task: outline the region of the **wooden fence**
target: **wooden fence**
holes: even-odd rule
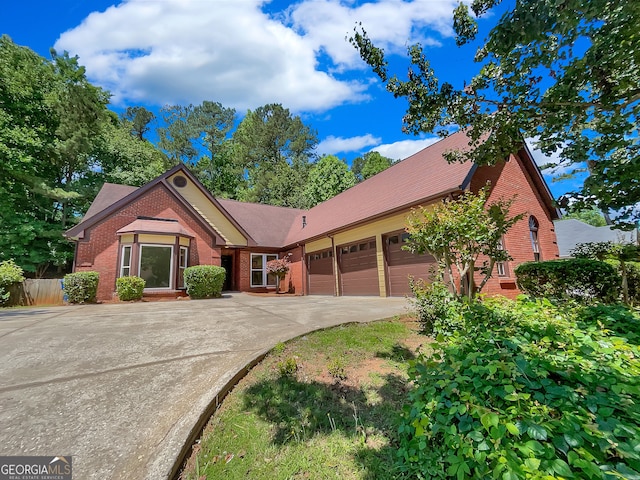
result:
[[[13,286],[10,290],[11,295],[8,304],[9,306],[24,305],[63,305],[63,301],[64,293],[62,289],[60,279],[25,279],[23,283]]]

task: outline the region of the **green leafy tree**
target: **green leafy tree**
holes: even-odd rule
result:
[[[160,139],[159,145],[174,164],[180,161],[190,165],[199,179],[214,195],[235,198],[243,180],[243,168],[235,160],[233,155],[234,147],[228,137],[236,118],[235,109],[225,108],[218,102],[204,101],[201,105],[176,106],[167,106],[162,109],[165,126],[158,130]]]
[[[521,0],[510,5],[477,50],[474,60],[481,64],[480,72],[464,84],[456,86],[438,79],[421,44],[411,45],[408,50],[411,64],[406,81],[390,75],[384,52],[373,44],[365,31],[357,27],[351,40],[362,56],[396,97],[405,97],[410,104],[404,118],[404,131],[415,133],[435,131],[444,136],[451,124],[470,129],[472,148],[462,152],[449,152],[450,160],[469,160],[482,165],[498,161],[521,148],[522,136],[538,138],[538,147],[547,154],[559,151],[561,165],[587,171],[588,175],[581,189],[570,194],[576,201],[575,208],[595,205],[602,211],[618,211],[617,224],[634,223],[639,219],[640,185],[639,136],[637,132],[637,119],[640,112],[640,38],[636,27],[640,22],[640,9],[637,2],[627,2],[568,0],[562,2],[533,0]],[[502,0],[472,0],[470,4],[460,3],[454,12],[453,26],[459,47],[474,42],[479,32],[476,18],[493,14]]]
[[[92,154],[96,149],[104,123],[108,121],[108,113],[107,106],[110,95],[99,87],[94,86],[87,80],[85,68],[78,63],[78,58],[69,56],[67,51],[60,55],[52,49],[52,61],[55,77],[51,99],[57,123],[55,133],[56,140],[54,156],[50,159],[53,167],[54,194],[59,200],[61,223],[63,229],[68,227],[70,217],[77,213],[73,200],[79,198],[76,186],[78,180],[96,167],[99,162]]]
[[[353,160],[351,170],[355,175],[358,182],[365,180],[383,171],[388,168],[393,164],[393,160],[387,157],[382,156],[379,152],[375,151],[365,153],[362,157],[358,157]]]
[[[406,247],[415,254],[432,254],[442,270],[443,276],[447,276],[454,294],[461,299],[464,295],[471,300],[483,289],[493,272],[495,263],[510,260],[510,256],[502,247],[502,238],[515,223],[523,218],[522,214],[509,217],[509,210],[513,200],[499,200],[491,204],[486,204],[487,196],[487,188],[476,194],[469,192],[462,195],[459,199],[417,209],[407,218],[407,232],[411,235]],[[475,272],[480,272],[481,280],[476,285]]]
[[[238,190],[243,181],[243,169],[233,161],[233,144],[228,137],[236,119],[236,113],[234,109],[224,107],[218,102],[205,101],[200,105],[195,106],[189,118],[189,122],[195,135],[195,140],[201,155],[195,165],[195,174],[204,185],[216,196],[222,196],[232,198],[236,198]]]
[[[348,167],[345,162],[333,155],[325,155],[311,168],[305,191],[310,207],[327,200],[331,198],[356,184],[356,179],[354,174]]]
[[[161,110],[165,126],[158,129],[159,140],[158,145],[163,151],[174,165],[180,162],[187,164],[192,164],[198,155],[198,151],[196,147],[193,143],[196,134],[190,121],[190,117],[193,112],[193,105],[186,106],[176,105],[166,105]]]
[[[142,186],[158,176],[171,167],[171,163],[161,151],[146,139],[140,137],[132,127],[131,122],[112,114],[110,120],[103,125],[100,142],[95,153],[96,157],[100,159],[101,171],[90,176],[86,183],[90,185],[95,183],[98,189],[104,181],[115,183],[136,186]],[[91,202],[95,196],[97,189],[92,192],[87,192],[84,198]]]
[[[155,120],[155,114],[142,106],[133,106],[127,107],[120,117],[130,125],[131,133],[140,140],[144,140],[144,135],[150,131],[151,125]]]
[[[571,212],[563,215],[563,219],[576,219],[593,226],[598,227],[606,226],[607,224],[605,217],[602,214],[597,208],[588,209]]]
[[[628,268],[628,263],[640,261],[640,248],[637,244],[623,243],[616,243],[608,241],[606,242],[596,242],[578,243],[571,253],[575,258],[586,258],[600,260],[611,260],[615,261],[619,269],[622,280],[622,292],[624,302],[628,304],[630,299],[629,295]]]
[[[72,256],[71,246],[62,238],[62,232],[78,214],[78,205],[81,195],[78,190],[81,180],[99,164],[93,155],[107,112],[108,94],[87,81],[84,68],[79,65],[77,59],[52,51],[52,60],[46,60],[27,48],[16,45],[9,37],[3,35],[0,39],[0,152],[2,159],[0,170],[3,180],[0,186],[0,222],[2,230],[0,237],[0,260],[12,258],[26,271],[41,275],[49,265],[64,265]]]
[[[294,116],[280,104],[268,104],[247,113],[233,135],[234,147],[233,151],[235,164],[242,166],[246,177],[246,185],[239,194],[241,200],[290,207],[304,207],[306,203],[304,191],[314,155],[313,151],[318,143],[316,132],[304,124],[299,116]]]

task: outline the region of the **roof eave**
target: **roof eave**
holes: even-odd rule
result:
[[[524,165],[528,165],[527,169],[533,177],[537,179],[539,184],[542,188],[541,194],[545,195],[547,200],[547,206],[552,218],[552,220],[561,218],[561,212],[555,205],[555,200],[545,180],[539,167],[534,160],[531,152],[525,141],[523,141],[521,150],[525,152],[528,158]]]
[[[326,231],[316,235],[286,244],[281,248],[288,248],[307,243],[323,238],[332,236],[344,231],[384,218],[397,214],[403,211],[412,209],[420,206],[424,204],[431,204],[438,200],[446,197],[454,193],[458,193],[463,191],[462,186],[458,186],[441,192],[435,195],[427,197],[415,202],[394,208],[355,222],[336,228]]]

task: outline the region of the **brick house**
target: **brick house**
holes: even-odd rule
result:
[[[273,290],[277,280],[266,272],[266,263],[273,258],[287,256],[291,263],[290,273],[284,281],[287,287],[299,294],[402,296],[409,293],[408,275],[425,278],[434,262],[430,255],[417,256],[403,250],[405,220],[412,208],[430,204],[490,185],[489,201],[516,196],[511,213],[525,213],[525,217],[510,230],[502,242],[514,260],[500,265],[483,291],[512,297],[518,293],[513,272],[514,266],[526,261],[558,258],[558,251],[553,221],[559,217],[551,195],[527,148],[490,167],[446,162],[443,155],[446,151],[467,148],[468,140],[462,131],[430,146],[310,210],[301,210],[213,198],[184,165],[177,166],[140,188],[105,183],[80,223],[65,233],[76,245],[73,271],[94,270],[100,273],[98,299],[113,299],[116,277],[136,274],[147,281],[147,293],[180,294],[183,290],[182,272],[186,266],[202,264],[222,265],[228,272],[224,289],[260,292]]]

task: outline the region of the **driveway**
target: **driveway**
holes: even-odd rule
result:
[[[240,372],[279,342],[322,328],[348,322],[362,322],[385,318],[406,312],[407,300],[400,298],[357,297],[263,297],[237,293],[213,300],[71,306],[0,311],[0,455],[73,455],[74,479],[166,479],[189,438],[215,406],[217,398]]]

